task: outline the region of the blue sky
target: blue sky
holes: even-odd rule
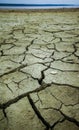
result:
[[[8,0],[0,0],[0,3],[17,3],[30,4],[78,4],[79,6],[79,0],[12,0],[14,1]]]

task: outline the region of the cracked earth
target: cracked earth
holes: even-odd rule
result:
[[[43,12],[39,11],[35,12],[0,12],[0,130],[79,130],[79,9],[78,11],[58,12]]]

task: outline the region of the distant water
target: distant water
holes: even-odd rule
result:
[[[67,4],[0,4],[0,9],[50,9],[55,8],[53,9],[58,8],[79,8],[79,5]]]

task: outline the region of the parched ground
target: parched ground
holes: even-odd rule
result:
[[[35,11],[15,12],[17,11],[11,12],[0,12],[0,130],[79,130],[79,10],[75,11],[68,11],[39,11]]]

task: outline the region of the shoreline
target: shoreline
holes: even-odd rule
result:
[[[5,13],[11,12],[12,13],[13,12],[18,13],[16,12],[20,13],[23,12],[21,13],[26,12],[28,13],[29,11],[30,13],[35,12],[41,12],[39,13],[43,12],[47,12],[45,13],[50,12],[78,12],[79,10],[79,8],[54,8],[50,9],[52,8],[44,9],[8,9],[0,8],[0,13],[4,12]]]

